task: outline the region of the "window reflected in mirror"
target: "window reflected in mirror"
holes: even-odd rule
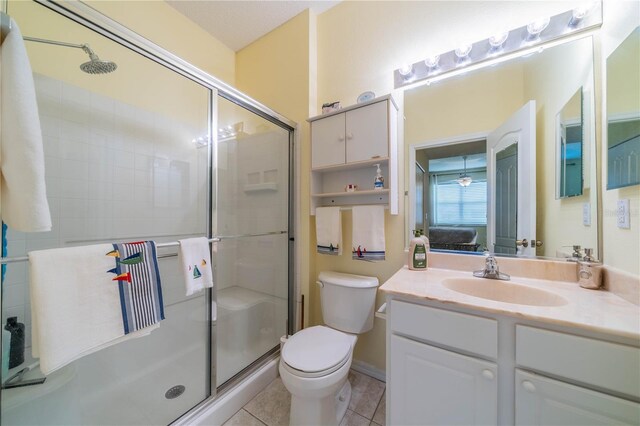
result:
[[[487,183],[486,140],[477,141],[423,149],[416,151],[416,229],[423,229],[429,238],[432,249],[465,251],[470,252],[481,251],[486,248],[487,212]]]
[[[562,108],[557,117],[558,132],[557,143],[558,152],[557,157],[558,161],[556,169],[557,173],[557,185],[556,198],[564,198],[582,195],[583,191],[583,127],[582,88],[580,88]]]
[[[608,130],[607,155],[607,190],[640,184],[640,27],[637,27],[607,59],[607,126]]]

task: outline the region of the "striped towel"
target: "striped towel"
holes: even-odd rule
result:
[[[126,334],[148,327],[159,322],[164,319],[164,313],[161,284],[157,261],[156,247],[154,241],[143,241],[130,243],[119,243],[113,244],[114,250],[106,254],[115,258],[115,267],[109,271],[117,275],[112,279],[118,283],[124,330]]]
[[[48,374],[82,357],[124,341],[148,335],[159,326],[159,321],[164,317],[162,297],[156,257],[156,248],[153,242],[103,244],[42,250],[29,252],[31,313],[32,327],[32,355],[40,360],[41,372]]]

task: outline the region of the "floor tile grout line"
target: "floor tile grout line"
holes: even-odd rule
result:
[[[380,398],[373,412],[372,418],[370,419],[373,423],[373,418],[375,418],[375,415],[377,411],[380,406],[382,400],[385,395],[386,389],[386,383]]]
[[[267,424],[257,417],[243,407],[243,408],[240,409],[246,412],[252,417],[259,421],[262,424],[266,426],[267,426]]]

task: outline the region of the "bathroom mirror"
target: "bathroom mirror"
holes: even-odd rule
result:
[[[617,48],[607,59],[607,134],[607,190],[640,184],[640,27],[637,27]]]
[[[464,252],[488,250],[505,255],[559,257],[571,256],[571,245],[597,248],[597,219],[595,153],[593,47],[592,37],[587,37],[545,49],[534,54],[405,91],[405,144],[408,150],[405,165],[408,175],[407,236],[414,229],[422,229],[444,249]],[[558,119],[570,127],[568,139],[565,133],[564,157],[558,157]],[[451,189],[447,201],[456,213],[443,216],[443,189]],[[567,178],[568,167],[578,169],[576,182]],[[465,187],[458,181],[468,175],[471,181]],[[565,171],[564,183],[556,177],[559,171]],[[570,165],[579,153],[580,163]],[[485,160],[478,163],[477,155]],[[444,162],[448,163],[446,170],[442,168]]]
[[[556,144],[557,148],[556,173],[556,198],[566,198],[581,195],[583,190],[583,128],[582,105],[582,86],[573,95],[558,114],[556,119],[557,131]]]

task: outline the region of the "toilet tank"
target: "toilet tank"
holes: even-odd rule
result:
[[[374,308],[377,289],[379,283],[377,277],[362,276],[328,271],[324,271],[319,274],[318,283],[321,287],[321,303],[324,323],[330,327],[349,333],[359,334],[369,331],[373,326]]]

